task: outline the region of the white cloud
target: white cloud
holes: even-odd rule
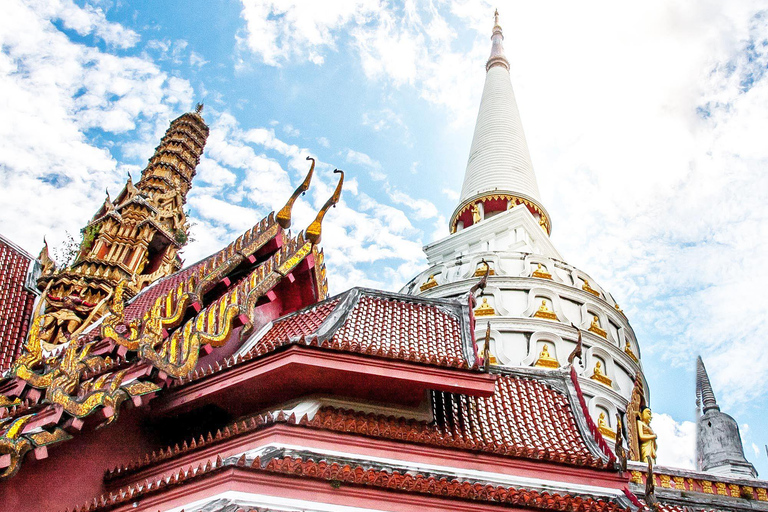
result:
[[[458,201],[459,199],[459,194],[456,190],[448,188],[443,188],[441,191],[443,195],[444,195],[449,199],[452,201]]]
[[[658,452],[658,465],[687,469],[696,469],[695,460],[696,424],[690,421],[676,422],[673,417],[667,414],[653,414],[652,427],[657,436]]]
[[[189,62],[190,66],[199,68],[203,66],[209,62],[200,54],[194,51],[190,51]]]
[[[33,0],[27,4],[34,9],[37,14],[47,19],[60,19],[65,28],[76,31],[80,36],[94,35],[101,39],[109,45],[121,48],[130,48],[136,45],[140,38],[136,32],[116,23],[109,22],[101,8],[87,4],[81,7],[76,5],[72,0],[45,0],[39,1]]]
[[[244,0],[242,16],[246,21],[246,32],[243,41],[252,52],[259,56],[265,64],[276,66],[284,63],[290,59],[308,60],[318,65],[324,62],[324,51],[335,50],[337,35],[333,33],[353,20],[358,23],[364,23],[366,19],[376,14],[379,8],[379,2],[375,0],[337,0],[332,4],[310,0],[275,1],[271,0]]]
[[[300,131],[294,127],[290,124],[286,124],[283,126],[283,130],[286,134],[287,135],[291,137],[296,137],[300,135]]]
[[[319,137],[315,140],[317,140],[318,144],[326,148],[329,148],[330,146],[330,141],[325,137]]]
[[[476,40],[470,51],[455,50],[451,47],[458,42],[459,27],[463,29],[469,20],[479,27],[477,12],[492,12],[492,7],[484,1],[482,6],[475,6],[470,17],[467,9],[458,8],[454,2],[450,7],[453,14],[450,20],[429,3],[422,6],[407,2],[404,8],[383,0],[341,0],[333,3],[296,0],[281,2],[266,0],[243,0],[242,16],[246,22],[245,33],[239,40],[266,65],[282,66],[293,59],[307,60],[322,66],[329,51],[337,51],[339,42],[348,32],[352,41],[343,41],[356,51],[363,71],[371,80],[382,80],[397,87],[414,86],[425,100],[446,108],[454,113],[454,125],[474,117],[476,110],[474,99],[482,85],[482,76],[477,72],[482,56],[488,52],[487,39],[490,33],[490,19],[487,15],[482,30],[475,35]],[[398,124],[409,140],[408,129],[392,109],[366,113],[363,123],[379,131]]]
[[[364,153],[348,149],[346,154],[346,158],[347,162],[368,167],[368,168],[380,171],[381,169],[381,164],[377,161],[373,159],[368,155]]]

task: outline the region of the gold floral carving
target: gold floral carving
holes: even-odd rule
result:
[[[716,482],[715,484],[718,496],[719,495],[728,495],[726,488],[726,484],[722,482]]]
[[[703,480],[701,482],[702,487],[702,491],[705,493],[714,494],[713,484],[711,481]]]
[[[768,489],[764,488],[758,488],[756,489],[758,500],[761,501],[768,501]]]

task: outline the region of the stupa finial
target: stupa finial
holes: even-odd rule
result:
[[[509,63],[505,55],[503,45],[503,38],[504,40],[502,29],[499,23],[499,14],[497,8],[494,13],[494,24],[492,36],[492,51],[485,68],[488,70],[495,66],[502,66],[508,69],[510,68]]]
[[[702,408],[705,413],[710,410],[720,410],[718,405],[705,367],[702,359],[700,356],[697,358],[696,387],[697,402]]]

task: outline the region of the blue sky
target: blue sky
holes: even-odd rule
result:
[[[745,0],[697,5],[668,0],[625,6],[606,1],[537,3],[442,0],[398,3],[381,0],[289,1],[128,2],[52,0],[8,1],[0,25],[0,231],[30,251],[38,252],[44,234],[55,245],[79,230],[101,204],[106,186],[115,195],[130,171],[137,177],[170,120],[202,100],[212,132],[189,199],[195,241],[184,253],[190,263],[218,248],[283,202],[305,171],[308,153],[319,158],[318,179],[297,209],[297,229],[307,224],[332,189],[334,167],[347,171],[344,201],[326,217],[324,240],[332,292],[360,285],[396,290],[426,264],[420,247],[443,236],[461,184],[482,87],[494,6],[500,9],[511,73],[543,199],[553,218],[553,241],[567,261],[588,273],[619,300],[638,335],[661,438],[660,462],[692,464],[695,356],[703,355],[723,407],[742,425],[746,456],[768,477],[766,391],[768,379],[767,325],[763,292],[768,286],[768,153],[764,134],[768,132],[768,15],[762,2]]]

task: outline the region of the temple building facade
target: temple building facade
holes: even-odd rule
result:
[[[720,410],[702,361],[698,360],[697,399],[700,408],[696,470],[656,466],[658,444],[637,338],[615,299],[586,273],[566,263],[549,240],[553,222],[541,200],[514,96],[497,12],[480,109],[460,200],[450,221],[450,235],[424,248],[430,265],[398,293],[355,287],[330,298],[321,242],[325,215],[341,198],[345,173],[335,170],[336,187],[308,226],[293,226],[292,211],[296,199],[311,187],[316,162],[307,156],[307,174],[279,211],[271,212],[223,248],[184,268],[177,254],[188,238],[184,205],[208,132],[200,107],[174,120],[136,185],[130,179],[115,201],[108,197],[85,228],[75,260],[56,266],[45,247],[37,260],[1,240],[0,308],[14,315],[13,328],[0,330],[0,353],[8,360],[0,378],[0,512],[39,511],[253,512],[574,511],[768,511],[768,484],[745,458],[735,420]]]

